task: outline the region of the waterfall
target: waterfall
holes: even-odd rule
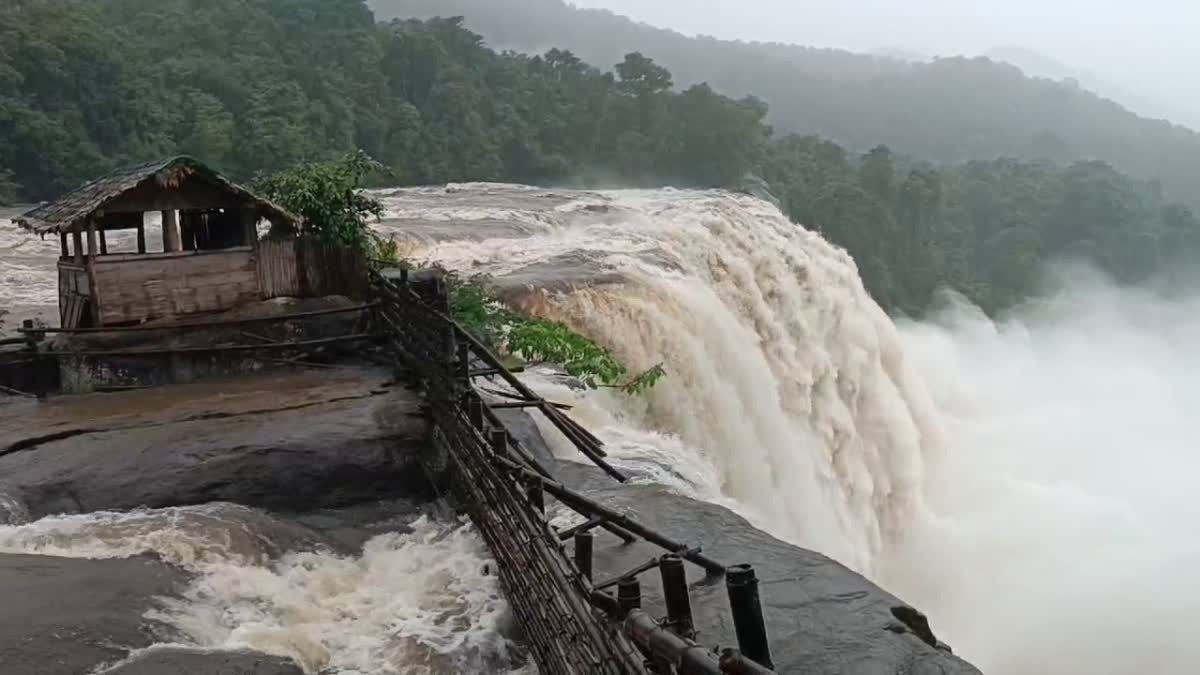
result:
[[[928,613],[937,634],[988,673],[1188,673],[1200,657],[1187,620],[1200,605],[1199,547],[1187,533],[1195,523],[1198,458],[1194,411],[1200,400],[1200,296],[1192,292],[1124,288],[1067,266],[1043,295],[996,321],[959,299],[935,317],[896,326],[868,296],[848,255],[756,198],[722,192],[663,191],[578,192],[477,184],[386,193],[381,231],[411,240],[413,255],[467,274],[488,274],[509,301],[536,315],[557,319],[608,347],[634,371],[663,363],[668,376],[645,397],[574,389],[538,368],[524,376],[545,398],[572,404],[571,414],[606,441],[611,459],[634,476],[733,509],[780,538],[823,552],[862,572]],[[581,458],[545,423],[541,426],[562,458]]]
[[[732,500],[758,526],[867,572],[886,541],[900,533],[919,503],[924,458],[937,447],[939,435],[925,395],[907,368],[896,327],[864,289],[851,257],[819,236],[791,223],[774,207],[755,198],[722,192],[663,191],[594,193],[545,193],[513,187],[474,185],[438,194],[429,189],[389,192],[383,232],[419,239],[417,255],[467,274],[485,273],[513,289],[509,296],[531,313],[557,319],[608,347],[633,370],[664,363],[668,376],[643,399],[607,395],[580,410],[581,421],[602,427],[616,460],[644,461],[651,446],[669,472],[691,472],[691,496]],[[645,444],[629,438],[630,428],[655,431],[663,440]]]

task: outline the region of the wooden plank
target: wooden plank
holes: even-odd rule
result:
[[[298,348],[377,339],[384,336],[368,333],[363,333],[336,337],[265,344],[208,346],[192,347],[115,350],[49,351],[43,352],[43,355],[56,356],[127,356],[168,354],[233,352]]]
[[[182,250],[180,230],[178,224],[177,212],[172,209],[168,209],[161,212],[164,249],[165,252],[179,252]]]
[[[88,246],[86,267],[89,282],[90,300],[89,304],[91,321],[95,327],[101,326],[101,288],[97,282],[95,267],[95,260],[98,254],[97,237],[94,218],[88,218],[87,223]]]
[[[197,258],[209,256],[217,256],[230,255],[236,253],[251,253],[253,249],[248,246],[241,246],[224,249],[195,251],[159,252],[152,252],[143,254],[129,253],[122,253],[112,254],[108,258],[98,261],[98,265],[115,264],[131,261],[147,261],[156,260],[169,261],[184,258]]]
[[[253,317],[241,319],[185,322],[151,326],[130,326],[69,330],[65,328],[52,328],[38,329],[34,332],[53,334],[58,333],[81,334],[140,332],[211,327],[227,327],[259,323],[280,322],[320,316],[363,311],[378,307],[378,303],[368,303],[354,306],[262,317]],[[17,332],[27,332],[21,328]]]
[[[85,297],[77,293],[72,292],[68,296],[67,308],[65,317],[64,326],[71,328],[75,328],[79,327],[83,312]]]
[[[267,241],[260,242],[257,258],[257,266],[262,298],[267,299],[278,297],[301,297],[301,289],[297,272],[296,250],[297,240]]]
[[[58,270],[58,304],[60,319],[59,326],[66,327],[67,307],[67,294],[69,289],[68,285],[70,281],[69,271],[64,269],[60,263]]]
[[[258,299],[260,295],[254,257],[249,247],[176,256],[135,256],[117,260],[107,259],[96,266],[97,279],[105,294],[102,316],[105,324],[134,322],[147,319],[223,310]]]

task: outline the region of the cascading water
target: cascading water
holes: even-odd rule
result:
[[[404,532],[379,535],[366,543],[360,556],[339,556],[297,536],[288,525],[257,511],[233,505],[213,504],[127,513],[100,513],[44,518],[28,525],[0,527],[0,552],[100,559],[153,553],[195,575],[180,598],[165,598],[146,617],[172,628],[182,644],[209,649],[249,649],[294,660],[307,673],[350,673],[369,675],[403,672],[426,675],[511,671],[514,660],[507,625],[507,609],[497,576],[488,573],[489,556],[483,543],[468,525],[419,517]]]
[[[487,273],[504,285],[533,280],[541,287],[571,288],[570,292],[530,292],[514,296],[528,311],[558,319],[609,347],[633,369],[664,362],[669,376],[642,401],[612,395],[595,402],[609,417],[583,420],[604,426],[618,461],[645,462],[651,446],[661,465],[692,474],[693,497],[731,499],[759,526],[867,572],[887,539],[900,531],[918,505],[924,456],[938,444],[938,433],[923,392],[906,369],[896,327],[865,291],[850,257],[815,234],[791,224],[777,209],[757,199],[720,192],[632,192],[585,194],[546,194],[497,186],[459,187],[473,198],[440,200],[425,190],[391,193],[383,231],[402,237],[424,232],[428,247],[414,253],[465,273]],[[629,426],[673,437],[664,443],[629,440]],[[492,209],[479,208],[477,199],[490,192]]]
[[[895,325],[865,293],[851,259],[816,235],[794,225],[764,201],[725,193],[676,191],[577,193],[474,185],[389,193],[383,232],[416,241],[413,254],[467,274],[485,273],[528,311],[560,320],[607,346],[634,370],[663,362],[669,375],[647,397],[631,398],[607,391],[581,392],[536,371],[526,377],[548,398],[573,404],[572,414],[607,441],[612,458],[639,477],[736,510],[774,535],[837,557],[928,612],[938,634],[992,675],[1039,673],[1189,673],[1200,656],[1188,628],[1200,601],[1194,563],[1200,552],[1187,535],[1196,513],[1194,404],[1200,402],[1200,361],[1194,347],[1200,334],[1200,300],[1116,288],[1103,280],[1073,276],[999,325],[961,303],[931,322]],[[558,438],[562,457],[580,459]]]

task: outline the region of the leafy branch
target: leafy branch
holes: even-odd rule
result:
[[[386,168],[359,149],[335,161],[305,163],[256,179],[254,188],[302,218],[300,234],[314,235],[328,242],[361,247],[368,253],[372,252],[372,247],[380,245],[369,227],[370,219],[382,216],[384,210],[381,202],[361,190],[364,179],[370,175],[386,173]]]
[[[610,351],[593,341],[573,331],[563,323],[543,318],[525,316],[510,309],[487,290],[486,279],[480,276],[468,281],[448,273],[447,280],[451,311],[456,319],[468,330],[494,349],[519,356],[525,360],[558,363],[565,372],[577,378],[588,388],[606,387],[619,389],[628,394],[640,394],[650,389],[666,375],[660,364],[626,381],[627,370]]]

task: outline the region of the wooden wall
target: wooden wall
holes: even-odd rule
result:
[[[366,256],[357,249],[324,243],[312,238],[259,242],[258,272],[263,298],[286,297],[316,297],[330,295],[341,295],[358,299],[365,298],[367,291],[368,269]]]
[[[114,258],[97,257],[95,264],[96,285],[100,293],[100,325],[111,325],[165,317],[226,310],[241,304],[257,301],[261,295],[254,253],[251,246],[214,251],[188,252]]]
[[[88,275],[84,266],[60,260],[58,264],[59,284],[58,283],[59,296],[60,326],[66,328],[79,328],[87,319],[87,303],[90,299],[90,291]]]

